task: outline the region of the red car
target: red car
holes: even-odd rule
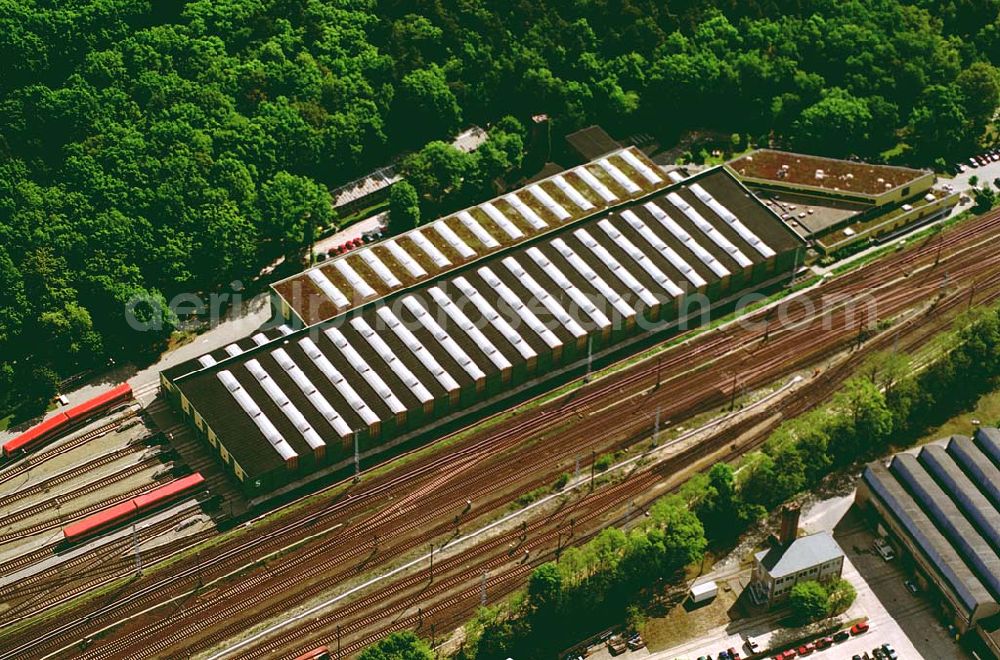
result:
[[[795,649],[788,649],[773,656],[773,660],[790,660],[794,658],[796,654]]]
[[[854,625],[850,630],[852,635],[858,635],[867,632],[869,629],[869,625],[865,620]]]
[[[834,641],[832,636],[829,636],[816,640],[815,647],[818,651],[826,648],[832,645]]]
[[[810,654],[815,651],[816,648],[814,644],[811,642],[800,646],[797,651],[799,656],[805,656]]]

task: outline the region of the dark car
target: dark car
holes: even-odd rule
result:
[[[845,630],[841,630],[833,635],[833,641],[836,643],[840,643],[847,640],[850,636],[849,632]]]
[[[906,580],[904,583],[906,587],[912,594],[916,594],[920,591],[918,586],[914,582],[910,580]]]

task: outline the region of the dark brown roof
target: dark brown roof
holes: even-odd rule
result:
[[[868,195],[879,195],[926,175],[926,171],[894,166],[877,165],[774,150],[762,149],[729,162],[729,167],[741,177],[798,185],[818,187],[832,191]]]

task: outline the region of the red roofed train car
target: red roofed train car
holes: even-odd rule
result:
[[[134,499],[111,506],[85,518],[67,525],[63,530],[65,540],[71,543],[90,536],[110,527],[120,524],[135,517],[137,509]]]
[[[72,523],[63,529],[65,542],[73,543],[89,537],[109,528],[120,525],[156,508],[175,500],[204,483],[204,479],[200,473],[195,473],[166,484],[122,503],[114,505],[81,520]]]
[[[130,384],[124,383],[84,403],[74,407],[66,412],[68,419],[76,421],[83,421],[91,418],[104,411],[112,408],[123,402],[131,400],[134,396]]]
[[[152,491],[138,496],[132,500],[135,504],[139,512],[151,509],[177,498],[180,495],[201,485],[205,481],[201,473],[194,473],[185,477],[173,481]]]
[[[327,646],[321,646],[297,657],[295,660],[327,660],[331,657]]]
[[[27,451],[48,441],[57,438],[101,413],[111,409],[133,398],[132,387],[126,383],[46,420],[11,440],[3,445],[3,456],[9,458],[20,451]]]
[[[3,455],[8,458],[20,451],[41,443],[63,432],[63,428],[68,426],[68,418],[65,412],[61,412],[56,415],[44,421],[12,439],[3,445]]]

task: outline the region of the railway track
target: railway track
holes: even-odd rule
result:
[[[59,445],[37,452],[29,454],[13,462],[8,462],[0,468],[0,479],[5,481],[39,466],[58,456],[65,454],[84,445],[94,439],[117,429],[139,415],[139,408],[133,405],[117,419],[87,432]]]
[[[522,585],[524,576],[543,561],[555,558],[564,538],[574,545],[590,539],[591,533],[574,538],[567,535],[565,521],[570,513],[560,512],[554,525],[550,519],[536,520],[525,535],[535,539],[533,543],[518,547],[517,558],[522,548],[532,551],[548,547],[548,552],[539,556],[526,567],[521,565],[495,553],[503,542],[515,537],[516,533],[482,544],[474,550],[439,562],[437,574],[447,574],[450,566],[462,567],[464,571],[443,581],[439,589],[422,588],[417,595],[407,591],[418,585],[428,584],[428,572],[424,571],[386,586],[381,592],[369,594],[349,605],[312,618],[301,626],[239,653],[240,658],[274,657],[285,654],[289,655],[309,644],[332,643],[331,638],[321,639],[316,634],[338,623],[340,635],[350,636],[394,615],[399,617],[390,624],[353,641],[341,649],[346,654],[354,653],[392,631],[426,625],[432,617],[455,608],[465,601],[467,606],[454,611],[461,617],[446,619],[442,623],[460,623],[479,604],[481,585],[478,579],[484,571],[491,572],[506,563],[509,569],[505,575],[491,577],[487,584],[494,596],[496,590],[505,595]],[[718,441],[700,444],[697,449],[633,475],[625,482],[607,491],[607,496],[614,499],[619,508],[632,498],[645,495],[651,500],[658,498],[649,494],[665,476],[679,471],[682,461],[689,460],[726,447],[729,437],[740,436],[740,431],[735,429]],[[818,391],[808,397],[795,397],[780,406],[786,414],[795,415],[808,409],[817,396],[824,398],[835,391],[837,385],[852,374],[861,359],[850,359],[836,368],[835,377],[816,381],[813,386]],[[610,506],[604,504],[582,516],[577,508],[573,513],[577,528],[607,511]],[[1000,274],[988,279],[992,293],[977,300],[980,304],[995,303],[1000,297]],[[911,335],[904,345],[904,350],[917,346],[939,328]],[[949,297],[940,307],[953,310],[967,299],[963,292]],[[880,336],[878,344],[887,347],[897,334],[897,328]],[[476,585],[435,604],[435,596],[448,596],[455,588],[469,584]],[[774,414],[767,412],[744,421],[740,427],[753,428],[761,417]],[[733,458],[752,448],[746,445],[729,451],[722,460]],[[403,616],[404,612],[412,611],[417,601],[424,604],[418,615]],[[378,611],[355,620],[350,617],[367,609]],[[758,432],[755,447],[768,436],[768,430]],[[494,553],[491,559],[476,562],[477,558],[488,556]],[[542,539],[535,537],[547,525]],[[590,506],[585,499],[579,508]],[[554,540],[558,548],[551,549]]]
[[[131,447],[125,447],[97,458],[79,466],[72,468],[42,482],[20,489],[11,495],[0,497],[0,509],[5,508],[23,498],[40,493],[46,492],[57,486],[70,481],[130,454],[136,451]]]
[[[158,459],[153,458],[128,467],[114,474],[38,504],[16,512],[0,520],[0,527],[7,527],[45,511],[50,510],[53,502],[57,508],[64,502],[68,502],[99,490],[109,485],[140,473],[159,463]],[[0,545],[17,540],[21,540],[44,532],[62,527],[68,522],[101,510],[107,507],[131,499],[149,490],[148,484],[110,497],[67,514],[59,514],[57,518],[32,525],[12,533],[0,534]],[[153,480],[153,484],[163,482],[162,478]]]
[[[21,579],[16,583],[0,589],[0,600],[10,606],[0,624],[0,629],[18,624],[39,612],[38,602],[44,597],[49,608],[64,604],[80,594],[134,573],[135,559],[131,551],[134,543],[132,536],[128,535],[114,541],[91,553],[87,553],[58,564],[51,568]],[[194,545],[214,535],[214,531],[208,530],[195,535],[157,546],[142,553],[144,563],[156,562]],[[140,545],[152,540],[176,527],[182,521],[190,517],[191,511],[185,510],[170,518],[138,529],[136,539]],[[54,554],[54,547],[45,548],[46,557]]]
[[[470,463],[485,463],[485,458],[510,452],[532,435],[547,438],[560,435],[551,429],[566,425],[574,418],[581,419],[586,408],[606,403],[609,395],[648,388],[658,367],[648,363],[622,375],[599,380],[593,386],[549,404],[536,413],[504,423],[485,437],[463,446],[447,456],[418,462],[401,475],[374,479],[334,501],[306,509],[304,517],[291,523],[280,523],[273,531],[265,529],[256,539],[221,548],[215,557],[206,558],[205,574],[220,573],[246,559],[247,552],[260,553],[309,532],[316,523],[338,516],[349,520],[364,510],[377,510],[364,534],[351,535],[351,543],[369,542],[367,532],[375,520],[390,522],[393,518],[376,509],[396,492],[408,492],[421,487],[430,490],[440,483],[434,473],[447,466],[450,470],[463,455],[470,457]],[[760,333],[713,331],[667,353],[658,369],[686,366],[692,361],[691,350],[698,356],[711,355],[718,348],[727,347],[730,354],[744,352],[748,339],[756,339]],[[949,233],[943,241],[926,241],[903,259],[893,255],[899,262],[889,266],[863,267],[866,278],[847,276],[823,291],[859,292],[868,286],[868,282],[890,273],[906,278],[906,268],[913,268],[941,245],[958,245],[959,239]],[[137,589],[135,593],[120,600],[117,613],[148,604],[156,599],[145,589],[178,589],[179,585],[189,584],[192,569],[184,569],[159,583]],[[671,378],[655,391],[661,396],[649,395],[638,407],[647,406],[670,392],[672,399],[682,402],[675,409],[696,405],[695,396],[676,397],[677,390],[696,389]],[[702,400],[701,408],[718,405],[722,389],[714,379],[698,373],[695,383],[716,393],[709,396],[710,404]],[[72,633],[74,624],[61,628],[57,627],[34,639],[40,646],[54,644]],[[967,239],[977,231],[996,232],[997,217],[972,221],[978,229],[955,232]],[[496,466],[490,466],[490,472],[468,470],[468,477],[477,479],[481,485],[498,476]],[[110,610],[90,612],[90,620],[99,625],[114,613]],[[649,428],[652,422],[640,419],[631,426]],[[543,442],[536,441],[534,451],[544,455]],[[636,417],[635,411],[631,410],[616,419]],[[417,506],[417,498],[409,498],[404,504]],[[463,489],[457,484],[449,490],[453,494]],[[593,438],[582,441],[587,448],[593,444]],[[516,469],[522,467],[514,461],[505,461]],[[581,438],[573,433],[572,441],[581,444]],[[766,345],[775,345],[775,332]],[[549,451],[555,454],[566,443]]]

